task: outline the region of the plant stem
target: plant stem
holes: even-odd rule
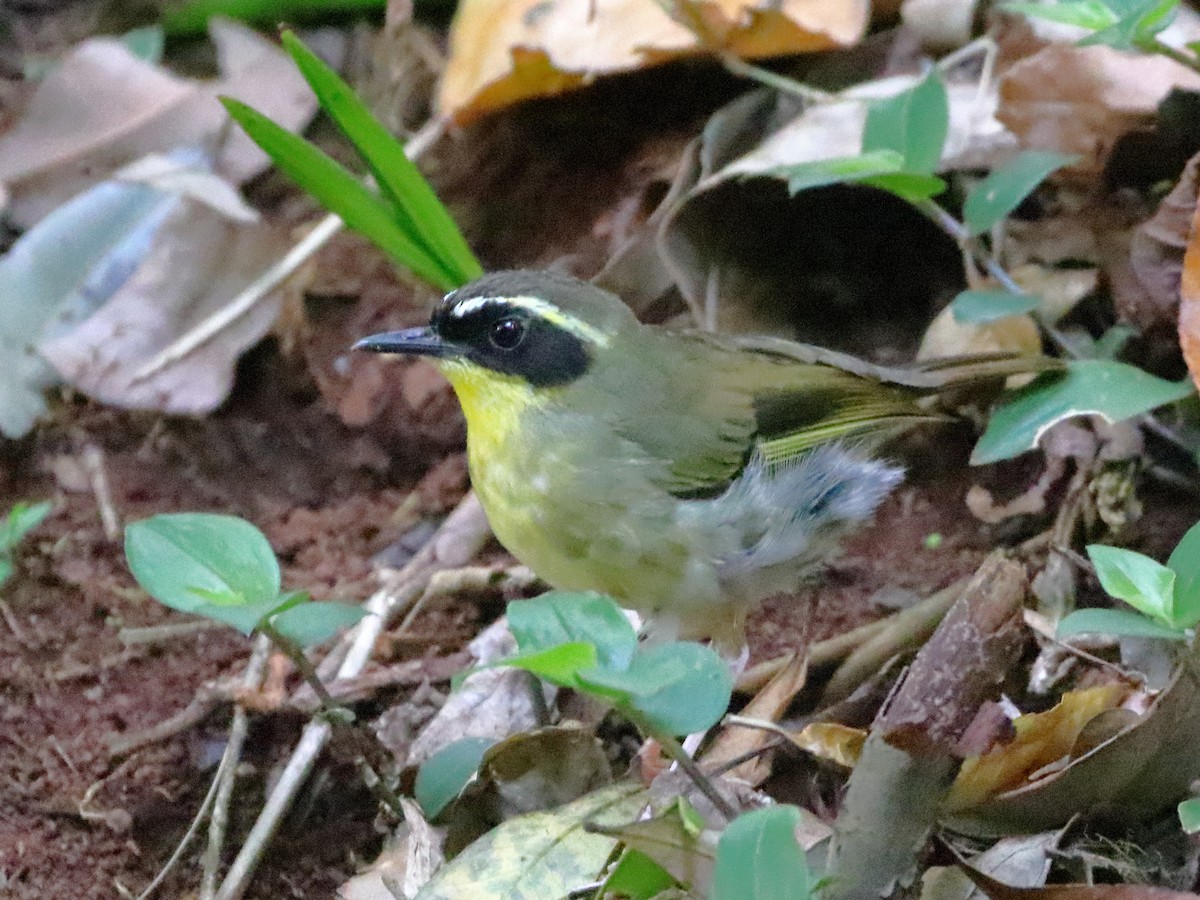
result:
[[[1169,45],[1157,38],[1153,38],[1144,45],[1141,49],[1164,56],[1193,71],[1200,72],[1200,59]]]
[[[637,711],[621,705],[618,710],[647,736],[657,741],[664,751],[684,772],[727,821],[732,821],[740,814],[717,789],[710,778],[705,774],[673,735],[663,733],[652,725]]]
[[[350,711],[335,700],[324,685],[311,662],[298,645],[277,630],[265,618],[258,626],[257,630],[271,641],[293,664],[316,695],[320,704],[320,716],[336,727],[346,727],[349,723],[346,714]],[[399,799],[369,762],[360,744],[358,731],[347,728],[346,733],[351,735],[359,751],[356,762],[365,782],[376,798],[394,814],[403,819],[404,813]]]

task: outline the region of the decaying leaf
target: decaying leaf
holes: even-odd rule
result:
[[[1135,230],[1131,238],[1129,265],[1140,291],[1114,290],[1114,303],[1121,320],[1142,329],[1174,323],[1178,316],[1183,262],[1192,232],[1192,222],[1196,209],[1200,155],[1191,159],[1171,192],[1163,199],[1154,215]]]
[[[535,702],[532,690],[545,690],[551,699],[554,688],[539,685],[524,671],[508,668],[480,670],[469,675],[412,743],[406,764],[411,766],[420,764],[444,747],[464,737],[487,737],[501,740],[521,732],[535,729],[539,724],[539,703]],[[506,620],[500,619],[478,636],[470,645],[471,653],[484,665],[514,653],[516,645],[508,631]]]
[[[290,247],[289,236],[270,226],[236,224],[207,206],[182,199],[159,230],[136,271],[103,307],[72,330],[47,338],[38,349],[67,382],[92,397],[114,405],[194,415],[211,411],[228,396],[238,356],[267,332],[277,317],[286,288],[274,291],[196,351],[142,381],[136,377],[140,369],[179,336],[230,301]]]
[[[137,57],[120,40],[98,37],[81,42],[39,86],[19,123],[0,137],[0,179],[11,193],[10,218],[25,229],[70,197],[108,177],[117,169],[150,153],[164,153],[184,146],[214,149],[228,118],[215,97],[225,93],[253,106],[293,131],[303,127],[316,112],[316,100],[290,59],[277,45],[241,25],[214,19],[210,30],[218,51],[221,79],[207,83],[182,78]],[[266,169],[268,157],[237,129],[230,129],[221,144],[215,170],[236,184]]]
[[[1122,716],[1099,730],[1104,733],[1080,740],[1092,712],[1100,713],[1113,708],[1114,701],[1096,703],[1104,695],[1094,694],[1090,711],[1086,695],[1060,712],[1052,710],[1044,714],[1060,720],[1035,729],[1039,741],[1047,741],[1048,756],[1038,756],[1034,766],[1043,766],[1042,776],[990,797],[982,782],[982,770],[976,766],[962,775],[978,805],[946,813],[948,825],[966,833],[992,835],[1057,827],[1078,813],[1129,823],[1157,813],[1186,794],[1190,783],[1200,774],[1200,763],[1190,749],[1200,742],[1200,717],[1194,715],[1200,689],[1195,678],[1183,666],[1170,684],[1135,721]],[[1044,769],[1050,753],[1059,752],[1059,764],[1052,770]],[[993,751],[997,763],[1010,750],[1006,747]],[[1108,686],[1093,690],[1118,692],[1121,686]],[[1069,737],[1068,760],[1060,754]],[[994,774],[1002,767],[987,763]],[[1002,771],[1017,775],[1016,766]]]
[[[363,871],[342,884],[338,890],[339,900],[412,900],[443,863],[442,847],[443,835],[441,829],[435,828],[426,821],[419,806],[407,797],[399,797],[405,817],[386,849]]]
[[[624,845],[650,857],[676,880],[701,895],[706,895],[712,879],[717,832],[704,824],[685,801],[679,800],[651,817],[605,829],[603,833],[619,839]]]
[[[1059,152],[1079,156],[1070,169],[1079,174],[1099,175],[1118,139],[1134,128],[1150,125],[1161,102],[1174,87],[1200,91],[1200,75],[1160,55],[1124,53],[1105,46],[1081,46],[1053,44],[1012,65],[1001,78],[998,117],[1028,148]]]
[[[570,726],[555,726],[515,735],[492,746],[484,755],[480,767],[480,777],[471,787],[471,795],[494,790],[502,806],[498,813],[505,818],[561,806],[610,783],[612,779],[611,767],[600,742],[590,731]]]
[[[601,76],[630,71],[719,48],[747,58],[789,54],[849,46],[860,40],[868,21],[871,5],[863,0],[785,0],[777,5],[740,0],[684,0],[674,18],[665,6],[642,0],[470,0],[460,5],[452,27],[450,56],[440,87],[439,109],[461,124],[524,99],[556,94],[584,86]],[[682,20],[705,30],[704,41]]]
[[[1066,693],[1055,707],[1045,712],[1021,716],[1014,721],[1016,736],[1011,742],[965,762],[946,801],[946,808],[951,811],[976,805],[987,798],[1025,783],[1036,773],[1069,755],[1085,725],[1102,711],[1116,708],[1128,693],[1128,687],[1120,682],[1099,687]]]
[[[526,815],[505,822],[474,842],[435,875],[418,894],[419,900],[536,900],[565,896],[581,885],[595,880],[617,844],[614,838],[588,830],[590,826],[613,827],[632,821],[647,801],[640,786],[620,782],[553,811]]]

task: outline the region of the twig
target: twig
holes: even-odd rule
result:
[[[925,600],[885,620],[887,627],[855,649],[834,673],[826,686],[820,705],[824,706],[849,695],[866,678],[897,653],[922,641],[932,634],[948,609],[954,604],[970,581],[970,577],[960,579]]]
[[[817,669],[839,662],[856,649],[888,628],[890,623],[899,613],[861,626],[811,645],[808,652],[807,663],[810,669]],[[741,693],[755,693],[788,664],[793,655],[789,653],[774,659],[765,661],[744,672],[734,688]]]
[[[481,549],[490,533],[480,504],[473,493],[467,495],[421,551],[367,602],[368,614],[353,631],[350,644],[337,672],[337,679],[352,678],[363,669],[381,631],[407,602],[411,602],[423,592],[434,571],[463,566]],[[298,744],[220,888],[216,900],[240,900],[264,850],[299,789],[307,779],[314,763],[329,737],[330,725],[323,719],[314,719],[305,728]]]
[[[220,864],[228,823],[230,806],[243,746],[248,732],[249,718],[246,708],[240,702],[235,707],[225,750],[215,779],[216,791],[209,828],[208,843],[202,859],[202,877],[199,900],[213,900],[216,894]],[[271,648],[271,642],[268,637],[259,634],[250,659],[238,686],[247,691],[255,690],[261,685]]]
[[[187,848],[197,833],[217,794],[221,779],[222,771],[220,766],[201,805],[186,831],[171,856],[143,891],[137,895],[137,900],[147,900],[162,883],[182,857]],[[225,762],[224,756],[220,765],[223,767]]]
[[[121,535],[121,523],[113,503],[111,491],[105,468],[103,451],[95,445],[88,445],[82,450],[81,463],[88,476],[91,487],[97,502],[98,510],[105,536],[110,541],[117,541]]]
[[[264,272],[226,305],[158,353],[133,375],[133,383],[138,384],[194,352],[255,307],[261,298],[279,286],[334,236],[342,229],[343,222],[336,214],[330,214],[323,219],[279,261]],[[405,146],[406,156],[414,160],[428,150],[443,134],[446,124],[441,118],[431,119]]]
[[[229,627],[220,621],[205,619],[196,619],[191,621],[166,623],[161,625],[141,627],[125,627],[118,630],[117,638],[126,646],[157,644],[213,630],[224,629]]]
[[[21,625],[20,625],[8,603],[2,598],[0,598],[0,614],[9,629],[19,643],[26,647],[31,647],[29,639]]]
[[[656,740],[664,751],[681,769],[727,821],[731,821],[739,815],[737,810],[717,789],[709,777],[699,767],[674,736],[661,733],[659,729],[653,728],[634,710],[623,708],[621,714],[632,721],[644,734]]]

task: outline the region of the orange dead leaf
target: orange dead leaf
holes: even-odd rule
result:
[[[1193,215],[1191,232],[1184,256],[1180,290],[1180,301],[1178,325],[1180,345],[1190,374],[1194,383],[1200,386],[1200,205]]]
[[[1126,685],[1114,683],[1098,687],[1066,693],[1055,707],[1045,712],[1020,716],[1013,722],[1017,735],[1011,742],[965,761],[945,802],[945,808],[950,811],[966,809],[1000,793],[1022,786],[1034,772],[1069,755],[1084,727],[1097,715],[1118,706],[1129,692]]]
[[[450,57],[440,86],[439,109],[461,125],[522,99],[557,94],[586,85],[599,76],[630,71],[719,48],[749,59],[849,46],[860,40],[870,17],[868,0],[781,0],[780,4],[741,0],[678,0],[678,9],[652,0],[464,0],[452,25]]]

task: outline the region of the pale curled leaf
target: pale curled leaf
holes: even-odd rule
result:
[[[108,299],[141,263],[147,246],[175,202],[144,186],[105,183],[94,188],[61,207],[20,238],[0,261],[0,353],[7,361],[0,373],[0,433],[13,438],[25,434],[44,410],[43,390],[58,379],[51,366],[36,352],[37,345],[49,333],[61,331],[92,314],[97,306]]]
[[[251,102],[287,129],[300,129],[316,111],[316,100],[280,47],[241,25],[220,20],[211,25],[222,77],[210,83],[179,78],[134,56],[123,44],[112,38],[93,38],[79,44],[39,87],[17,126],[0,136],[0,177],[13,193],[10,214],[18,224],[28,227],[66,200],[109,176],[117,168],[153,152],[165,153],[180,147],[212,146],[228,120],[215,97],[220,92]],[[242,134],[229,133],[217,161],[217,170],[237,184],[264,170],[268,158]]]
[[[213,410],[225,399],[231,386],[238,357],[271,329],[291,285],[270,292],[195,351],[143,379],[139,376],[146,363],[227,303],[290,246],[288,235],[269,225],[239,225],[204,206],[180,200],[137,269],[103,307],[73,329],[41,343],[39,349],[66,381],[90,396],[118,406],[196,415]]]

